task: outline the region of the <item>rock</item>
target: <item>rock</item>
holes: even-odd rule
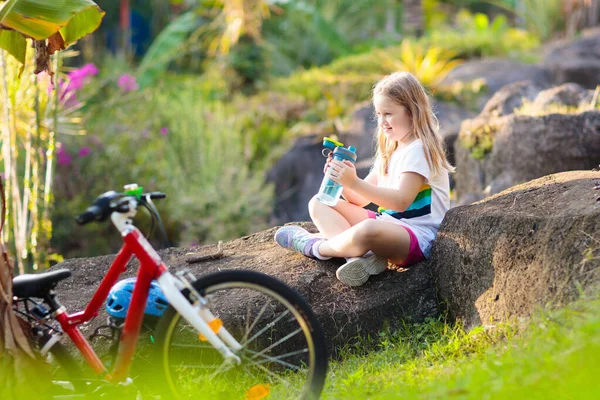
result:
[[[283,281],[298,291],[310,304],[323,325],[330,348],[334,353],[345,346],[358,335],[375,335],[385,326],[394,326],[405,321],[422,322],[425,318],[438,316],[438,305],[427,263],[423,262],[401,272],[390,270],[372,278],[364,285],[358,288],[351,288],[336,280],[335,271],[344,261],[340,259],[329,261],[316,261],[280,247],[272,240],[278,226],[255,234],[224,243],[222,247],[225,256],[221,259],[208,261],[200,264],[189,264],[185,261],[187,252],[214,253],[217,246],[211,245],[195,248],[170,248],[158,252],[172,271],[189,269],[198,277],[215,271],[234,269],[246,269],[266,273]],[[72,277],[60,283],[57,289],[61,301],[70,312],[83,309],[89,301],[115,256],[103,256],[92,258],[69,259],[52,268],[69,268],[74,272]],[[100,314],[91,324],[81,327],[86,337],[99,325],[105,323],[106,315],[103,308]],[[128,271],[123,277],[133,276],[136,270],[137,261],[132,261]],[[310,231],[317,231],[312,223],[300,223]],[[232,310],[244,309],[240,305],[232,304]]]
[[[594,99],[594,92],[583,87],[575,83],[568,83],[557,87],[545,90],[538,95],[532,105],[532,108],[539,111],[542,111],[554,105],[559,105],[577,108],[583,105],[589,105]]]
[[[557,84],[569,82],[577,83],[589,89],[593,89],[600,84],[600,32],[596,34],[566,43],[553,49],[544,59],[544,64],[552,74],[553,81]]]
[[[440,124],[440,134],[444,141],[446,147],[448,159],[451,165],[455,165],[456,161],[454,151],[454,145],[460,131],[460,127],[463,120],[475,117],[475,112],[471,111],[456,104],[448,102],[438,101],[433,103],[433,110]]]
[[[318,192],[323,175],[323,168],[325,160],[321,153],[322,145],[322,137],[309,136],[298,138],[287,153],[277,161],[273,167],[268,171],[266,181],[274,184],[275,198],[271,219],[271,223],[277,225],[292,221],[309,221],[308,202]]]
[[[548,71],[542,66],[530,65],[507,59],[499,58],[488,58],[484,59],[468,61],[458,66],[449,73],[441,84],[450,85],[457,82],[467,83],[477,79],[484,78],[487,84],[487,91],[481,94],[478,100],[478,111],[482,109],[486,102],[500,89],[509,84],[520,81],[531,81],[537,86],[544,88],[550,86],[551,82],[551,77]]]
[[[479,117],[486,117],[486,118],[503,116],[512,114],[514,110],[522,107],[525,101],[533,101],[542,90],[546,89],[532,81],[520,81],[505,86],[495,93],[485,105]]]
[[[432,249],[429,265],[432,270],[437,290],[452,317],[463,320],[468,328],[481,324],[494,324],[512,317],[527,317],[538,308],[548,305],[558,306],[577,298],[582,290],[598,284],[600,276],[600,204],[597,199],[600,193],[593,188],[600,183],[600,172],[584,171],[573,171],[548,176],[516,186],[475,204],[453,208],[446,215]],[[596,256],[586,258],[586,253]]]
[[[271,225],[280,225],[293,221],[310,221],[310,216],[308,210],[308,204],[311,198],[318,193],[324,175],[323,168],[326,160],[322,154],[322,142],[324,136],[312,135],[298,138],[288,152],[282,156],[268,172],[266,181],[275,185],[275,202],[271,216]],[[364,141],[361,136],[351,133],[338,134],[338,139],[346,146],[354,146],[357,150],[357,175],[364,178],[368,173],[372,164],[372,148],[364,146]]]
[[[549,113],[543,109],[551,104],[559,108],[589,102],[593,93],[572,84],[541,91],[531,100],[538,88],[530,83],[517,83],[504,88],[495,95],[476,118],[464,121],[455,148],[457,160],[456,188],[458,205],[467,204],[471,200],[494,194],[514,185],[547,175],[563,171],[592,169],[598,165],[600,150],[600,110],[588,107],[589,111],[581,112],[575,110],[570,114]],[[527,111],[507,114],[511,109],[523,103],[523,98],[528,98]],[[556,106],[555,101],[562,100],[568,103]]]

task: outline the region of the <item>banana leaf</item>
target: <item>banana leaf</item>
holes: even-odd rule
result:
[[[0,47],[8,52],[20,61],[24,61],[25,48],[26,44],[23,37],[41,41],[53,37],[53,43],[60,43],[59,47],[50,47],[51,51],[61,50],[98,28],[105,14],[93,0],[9,0],[4,2],[3,6],[0,10],[0,29],[4,30],[0,36]],[[22,37],[18,37],[15,33],[21,33]]]
[[[26,40],[24,36],[17,32],[13,31],[4,30],[0,30],[0,48],[4,49],[22,64],[26,63],[25,62],[26,50]]]

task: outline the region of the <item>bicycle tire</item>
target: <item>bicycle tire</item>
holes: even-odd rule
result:
[[[245,346],[238,354],[243,361],[241,365],[221,372],[219,379],[226,376],[223,382],[235,382],[235,388],[225,385],[227,391],[234,390],[234,399],[236,393],[248,398],[263,399],[256,391],[265,390],[273,398],[277,398],[277,390],[284,391],[282,398],[317,399],[322,391],[327,371],[327,350],[323,330],[311,308],[296,291],[277,279],[261,273],[250,271],[231,270],[218,272],[200,278],[191,284],[208,302],[208,309],[222,320],[223,326]],[[173,307],[169,306],[156,328],[157,361],[163,374],[161,381],[169,390],[168,397],[185,398],[185,390],[180,387],[188,385],[192,373],[197,380],[206,379],[208,374],[199,375],[199,369],[210,369],[209,361],[214,361],[216,371],[211,375],[210,386],[215,390],[218,369],[223,366],[217,363],[223,359],[212,346],[193,344],[199,340],[196,332],[177,312]],[[227,296],[238,296],[238,301],[242,295],[248,300],[245,306],[245,314],[231,312],[232,302],[226,302]],[[282,385],[283,375],[280,370],[285,367],[298,373],[289,375],[290,379],[303,380],[300,388],[291,384]],[[282,330],[295,323],[300,327],[287,334]],[[274,318],[269,325],[257,327],[264,317],[265,322],[269,316]],[[278,347],[286,354],[274,356],[270,353]],[[196,389],[190,395],[198,398],[198,390],[206,391],[206,385]],[[266,342],[268,349],[254,350],[257,345]],[[225,393],[221,392],[206,398],[223,398]],[[260,364],[266,364],[274,370],[267,373]],[[201,364],[192,366],[188,364],[190,359]],[[241,381],[237,372],[247,372]],[[271,392],[274,379],[280,386],[275,385],[275,391]],[[281,320],[284,326],[276,328]],[[181,292],[187,297],[189,290]],[[253,330],[255,326],[259,331],[259,335]],[[263,296],[268,300],[262,305]],[[217,305],[225,305],[222,310]],[[297,390],[297,396],[292,393]]]

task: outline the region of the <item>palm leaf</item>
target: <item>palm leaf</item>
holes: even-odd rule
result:
[[[180,51],[184,45],[186,40],[189,35],[197,26],[197,18],[195,12],[186,12],[167,25],[154,41],[141,61],[138,70],[138,80],[142,86],[147,86],[156,80],[159,75],[165,71],[171,61],[177,57],[181,56]]]

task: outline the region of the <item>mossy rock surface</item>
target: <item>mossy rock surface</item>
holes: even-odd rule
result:
[[[467,327],[483,324],[492,324],[514,317],[528,317],[538,308],[550,305],[559,306],[575,299],[588,288],[598,285],[600,278],[600,203],[600,172],[588,171],[571,171],[547,176],[516,186],[475,204],[452,208],[445,217],[432,250],[430,264],[438,292],[453,317],[465,321]]]
[[[457,205],[468,204],[518,184],[550,174],[573,170],[589,170],[598,166],[600,150],[600,108],[592,106],[593,91],[586,90],[575,84],[568,84],[544,90],[530,82],[520,82],[508,86],[496,93],[477,117],[463,122],[455,148],[457,168],[456,179]],[[560,113],[555,111],[563,109],[567,113]]]

